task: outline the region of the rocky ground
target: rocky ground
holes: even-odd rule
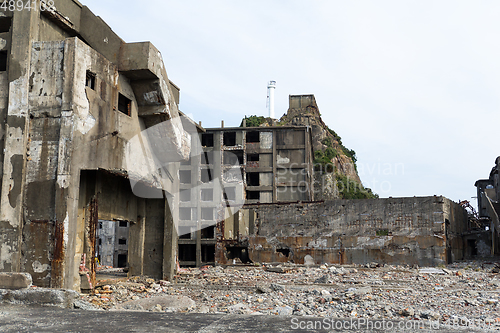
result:
[[[107,310],[142,310],[168,312],[182,312],[283,315],[379,319],[430,320],[442,323],[483,326],[500,330],[500,275],[492,262],[462,262],[439,268],[423,268],[373,264],[344,266],[334,265],[309,266],[289,264],[274,266],[250,266],[236,265],[185,269],[171,282],[138,277],[101,281],[94,294],[82,295],[78,307],[91,309],[95,308]]]

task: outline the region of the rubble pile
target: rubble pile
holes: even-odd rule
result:
[[[162,312],[181,312],[284,315],[353,318],[421,320],[437,320],[445,322],[456,320],[463,322],[477,320],[500,329],[500,275],[496,272],[494,263],[476,262],[463,262],[440,268],[425,268],[382,265],[375,263],[364,265],[333,265],[309,266],[286,264],[275,266],[251,266],[237,265],[183,269],[172,282],[139,277],[113,281],[97,287],[92,294],[82,295],[82,302],[103,310],[142,310]]]

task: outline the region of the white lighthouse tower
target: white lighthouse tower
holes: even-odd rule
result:
[[[268,88],[268,92],[267,97],[268,101],[269,117],[273,119],[275,119],[274,102],[274,91],[276,87],[276,81],[269,81],[267,88]]]

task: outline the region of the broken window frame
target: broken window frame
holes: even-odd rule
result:
[[[89,70],[87,70],[86,73],[86,79],[85,86],[88,87],[93,90],[96,90],[95,85],[96,87],[96,74],[92,72]]]
[[[131,116],[131,110],[132,100],[130,99],[126,96],[121,93],[119,93],[118,100],[118,105],[117,107],[119,112],[120,112],[128,116]]]
[[[202,147],[213,147],[214,145],[214,134],[212,133],[202,133],[201,135],[201,139]]]
[[[7,71],[8,61],[8,52],[6,51],[0,51],[0,72],[4,72]]]
[[[203,183],[208,183],[212,181],[213,179],[214,173],[212,168],[204,168],[202,169],[201,170],[200,181]]]
[[[6,33],[10,32],[12,25],[12,17],[0,17],[0,33]]]
[[[232,132],[224,132],[223,135],[223,144],[224,146],[233,147],[237,145],[236,142],[236,132],[230,131]]]
[[[253,191],[247,190],[246,193],[246,200],[260,200],[260,191]]]
[[[249,143],[260,143],[260,132],[258,131],[247,131],[246,136],[246,142]]]

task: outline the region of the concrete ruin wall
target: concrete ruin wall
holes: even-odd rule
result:
[[[150,43],[125,43],[98,17],[92,14],[88,8],[72,0],[59,0],[51,13],[36,11],[0,12],[0,19],[11,24],[9,31],[0,34],[0,43],[8,53],[7,67],[0,71],[0,117],[2,122],[0,159],[3,163],[0,209],[0,271],[22,271],[32,274],[34,285],[80,289],[79,267],[82,254],[87,254],[87,267],[92,267],[96,224],[98,219],[123,220],[131,222],[130,272],[164,278],[173,274],[176,260],[176,235],[173,223],[178,213],[175,209],[170,211],[167,201],[174,207],[178,206],[175,195],[178,191],[178,162],[189,157],[190,137],[184,130],[177,109],[178,89],[169,82],[160,52]],[[148,195],[154,188],[157,196],[141,196],[137,188],[132,189],[130,180],[138,181]],[[119,103],[122,95],[127,102],[124,110]],[[163,144],[153,142],[155,138]]]
[[[288,262],[303,263],[305,255],[311,255],[317,263],[357,263],[380,262],[394,264],[417,264],[422,266],[437,265],[463,258],[464,252],[461,234],[467,227],[467,214],[459,205],[441,196],[428,197],[398,198],[357,200],[337,200],[324,202],[262,205],[247,205],[246,209],[255,211],[258,217],[255,221],[255,234],[248,237],[248,249],[250,261],[259,262]]]

